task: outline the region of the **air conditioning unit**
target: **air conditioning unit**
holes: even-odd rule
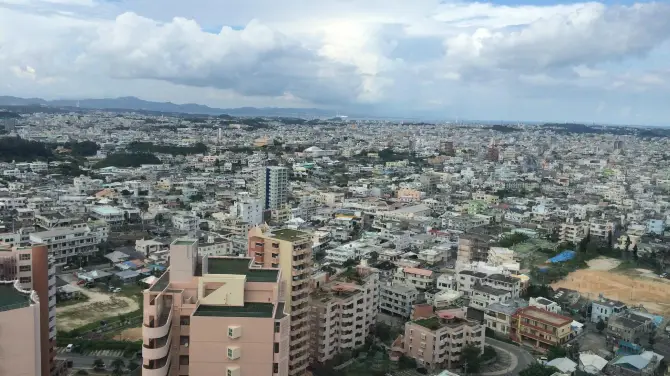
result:
[[[240,368],[239,366],[229,366],[228,368],[227,366],[227,371],[226,376],[240,376],[241,373]]]
[[[229,326],[228,329],[228,337],[232,339],[236,339],[240,337],[242,329],[241,326]]]
[[[227,349],[227,355],[229,359],[234,360],[239,359],[241,355],[241,351],[239,347],[235,346],[229,346]]]

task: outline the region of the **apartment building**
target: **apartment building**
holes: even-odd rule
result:
[[[310,281],[312,266],[312,236],[306,232],[289,229],[270,230],[266,227],[257,226],[249,231],[248,255],[254,259],[256,264],[268,267],[279,268],[282,272],[283,291],[288,313],[290,314],[290,342],[289,375],[304,375],[309,362],[310,355],[309,342],[309,303]]]
[[[607,323],[607,333],[611,336],[630,342],[639,342],[639,339],[644,337],[654,330],[654,323],[653,316],[645,313],[628,311],[613,315],[609,319]]]
[[[419,291],[413,287],[402,284],[389,284],[380,285],[380,297],[379,308],[380,312],[396,316],[402,317],[407,319],[411,316],[413,304],[415,304],[419,294]]]
[[[200,220],[198,217],[191,215],[173,215],[171,218],[172,224],[174,228],[181,231],[188,232],[189,234],[194,233],[199,230],[199,226]]]
[[[361,265],[355,268],[350,268],[338,275],[330,282],[311,293],[310,298],[311,309],[310,313],[311,323],[310,346],[312,353],[312,360],[322,363],[332,358],[343,350],[352,350],[364,344],[365,338],[369,335],[371,326],[375,324],[379,303],[379,272],[375,269]]]
[[[39,339],[34,343],[38,348],[40,371],[33,375],[61,375],[66,372],[64,363],[55,360],[56,332],[56,275],[54,263],[45,245],[35,245],[31,247],[0,248],[0,281],[15,281],[19,290],[29,293],[33,291],[39,302],[36,306],[38,310],[38,323]],[[0,342],[8,336],[5,332],[0,338]],[[0,362],[0,370],[2,367],[2,362]],[[0,357],[4,353],[0,351]]]
[[[281,273],[279,269],[253,267],[253,258],[231,257],[197,256],[198,242],[193,239],[177,239],[170,246],[170,267],[157,282],[144,292],[143,355],[142,376],[191,375],[220,375],[235,376],[258,375],[288,376],[289,318],[284,303],[280,301]]]
[[[46,231],[36,232],[30,234],[30,242],[33,244],[46,244],[49,254],[54,258],[56,265],[63,265],[72,262],[73,258],[77,256],[81,256],[85,257],[94,254],[98,250],[97,246],[99,237],[94,233],[85,225],[77,225],[72,227],[62,228],[57,228]]]
[[[494,303],[489,305],[484,312],[484,320],[486,327],[500,334],[507,336],[509,335],[512,323],[512,317],[518,309],[523,308],[528,306],[528,303],[522,299],[514,299],[504,303]]]
[[[610,316],[624,312],[627,308],[626,304],[622,302],[615,300],[608,299],[600,294],[598,300],[592,302],[591,317],[591,322],[597,323],[601,320],[606,321],[608,320]]]
[[[258,169],[256,181],[256,192],[263,204],[265,210],[277,210],[282,208],[287,203],[288,197],[288,184],[289,168],[278,166],[269,166]]]
[[[531,297],[529,301],[529,305],[546,310],[550,312],[557,313],[561,313],[561,308],[558,303],[542,297]]]
[[[571,217],[566,223],[561,223],[559,227],[559,238],[561,242],[571,242],[575,244],[579,243],[586,236],[588,227],[586,224],[579,222],[574,222]]]
[[[0,338],[0,375],[32,376],[43,375],[42,371],[41,332],[39,296],[32,290],[24,290],[17,281],[0,281],[0,319],[2,330]]]
[[[486,262],[488,259],[491,238],[487,235],[475,234],[463,234],[459,236],[457,259],[458,263],[467,264],[479,261]]]
[[[512,317],[510,337],[515,342],[531,346],[541,351],[545,351],[551,347],[556,346],[562,346],[570,339],[572,332],[571,324],[573,320],[569,317],[547,311],[537,307],[529,306],[518,310]]]
[[[452,368],[461,363],[461,357],[463,348],[468,345],[474,345],[483,352],[485,331],[483,326],[476,322],[467,320],[462,317],[442,311],[435,316],[412,321],[405,324],[403,349],[406,356],[414,358],[418,365],[432,370],[440,368]]]
[[[248,198],[244,198],[235,202],[230,208],[230,214],[248,225],[253,226],[263,223],[263,214],[264,204],[260,199]]]
[[[597,219],[592,219],[589,224],[589,232],[590,236],[599,238],[603,240],[607,239],[610,233],[614,234],[616,228],[616,224],[610,221]]]
[[[433,271],[425,269],[408,267],[397,268],[393,276],[393,283],[397,285],[398,284],[407,285],[419,290],[425,290],[433,287],[435,280]]]

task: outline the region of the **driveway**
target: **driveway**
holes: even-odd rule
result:
[[[487,337],[485,340],[485,344],[494,348],[498,355],[498,361],[491,365],[484,368],[483,372],[478,373],[484,376],[516,375],[528,366],[536,361],[534,357],[527,351],[515,345],[500,341]]]

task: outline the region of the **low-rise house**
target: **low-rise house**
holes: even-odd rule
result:
[[[600,320],[607,321],[611,316],[622,312],[626,310],[626,305],[622,302],[605,298],[601,293],[598,300],[592,302],[591,315],[591,321],[595,323],[599,322]]]
[[[514,341],[521,344],[530,346],[540,351],[545,351],[552,347],[561,346],[567,342],[570,338],[572,333],[571,324],[573,320],[569,317],[546,311],[536,307],[529,306],[518,310],[512,317],[512,323],[510,333],[510,338]]]
[[[638,342],[639,339],[654,330],[654,322],[651,316],[639,312],[627,311],[611,316],[607,323],[607,333],[615,338],[622,339],[629,342]]]
[[[411,314],[413,305],[416,301],[419,293],[415,288],[405,285],[385,284],[380,286],[380,297],[379,308],[380,312],[405,318],[409,318]]]
[[[528,303],[522,299],[515,299],[505,303],[494,303],[489,305],[484,312],[484,319],[486,327],[504,336],[508,336],[512,325],[512,317],[517,310],[528,306]]]
[[[433,271],[419,268],[406,267],[404,268],[398,268],[394,274],[393,278],[394,284],[402,284],[413,287],[420,290],[425,290],[433,286],[434,282],[434,275]]]
[[[535,298],[531,297],[529,301],[529,305],[537,307],[553,313],[560,313],[561,309],[559,304],[546,298],[540,297]]]
[[[609,363],[606,370],[612,375],[635,376],[646,376],[655,375],[660,366],[664,358],[664,357],[652,351],[645,351],[638,355],[627,355],[616,358]]]

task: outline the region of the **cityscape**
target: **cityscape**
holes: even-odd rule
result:
[[[317,118],[181,114],[22,104],[2,106],[0,147],[2,232],[0,236],[0,337],[1,371],[8,375],[240,375],[483,375],[660,375],[668,369],[664,360],[670,353],[670,249],[667,245],[670,226],[670,139],[665,128],[559,124],[419,123],[353,119],[343,116]]]

